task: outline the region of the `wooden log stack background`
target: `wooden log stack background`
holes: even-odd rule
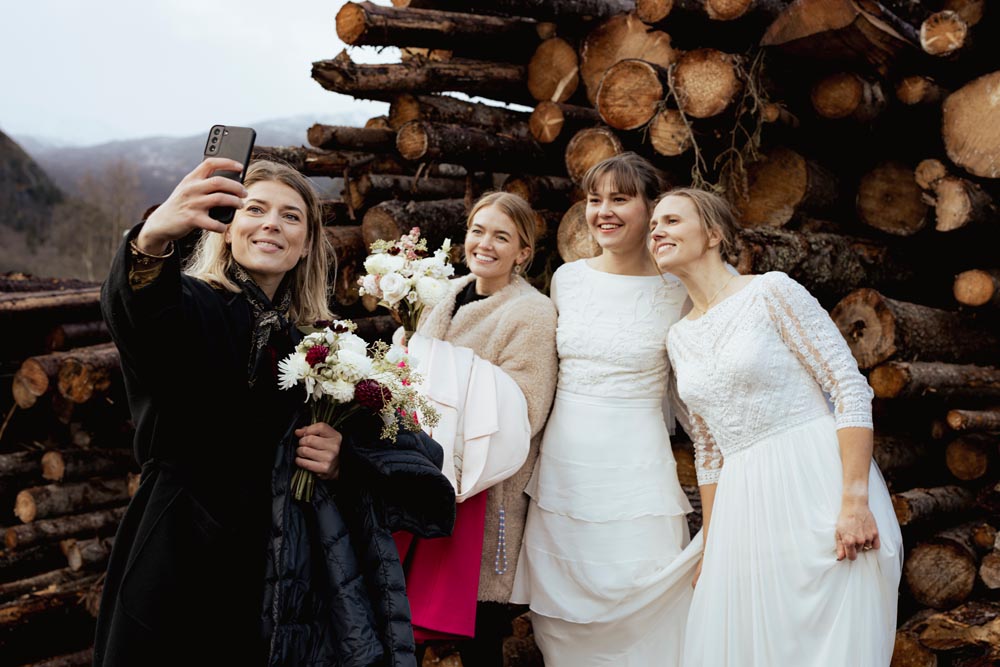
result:
[[[906,547],[894,667],[987,665],[1000,661],[1000,242],[1000,6],[981,0],[394,0],[392,4],[348,1],[334,17],[339,38],[351,46],[400,47],[399,63],[374,65],[354,63],[348,50],[312,64],[312,78],[329,91],[388,103],[387,113],[357,128],[316,125],[303,129],[303,146],[258,146],[257,155],[281,158],[307,175],[342,178],[343,194],[324,203],[327,226],[339,262],[331,293],[336,312],[359,322],[366,338],[386,338],[395,326],[385,311],[358,295],[356,282],[369,243],[420,227],[434,248],[445,238],[461,241],[467,208],[483,192],[500,189],[523,195],[538,211],[539,252],[528,277],[543,291],[559,264],[597,253],[586,226],[580,178],[596,161],[628,150],[648,156],[675,184],[715,187],[734,203],[742,225],[733,263],[743,274],[782,270],[805,285],[831,313],[875,391],[876,458],[890,487]],[[10,277],[0,284],[0,317],[7,339],[2,365],[5,423],[0,445],[0,503],[6,503],[4,552],[0,553],[0,649],[15,664],[85,664],[99,573],[137,470],[127,456],[130,431],[116,355],[97,314],[97,287]],[[507,665],[540,665],[526,619],[519,619],[504,649]],[[690,443],[674,444],[682,485],[697,499]],[[442,664],[460,664],[455,656],[434,655]]]

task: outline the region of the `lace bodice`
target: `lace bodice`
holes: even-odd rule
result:
[[[807,290],[782,272],[771,272],[756,277],[740,291],[726,298],[697,320],[680,320],[669,332],[668,347],[679,404],[679,418],[694,442],[699,484],[712,484],[718,481],[724,458],[769,436],[830,412],[831,402],[837,427],[872,427],[871,408],[872,390],[859,370],[848,346],[825,310]]]
[[[561,266],[554,274],[550,294],[558,310],[557,343],[559,358],[558,387],[562,390],[599,397],[634,398],[662,398],[665,392],[668,363],[665,344],[668,327],[678,320],[687,293],[682,283],[669,276],[633,276],[605,273],[592,268],[582,259]]]

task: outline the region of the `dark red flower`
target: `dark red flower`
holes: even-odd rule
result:
[[[330,320],[321,319],[316,321],[313,326],[314,328],[321,329],[331,327],[333,326],[333,322]]]
[[[329,353],[329,348],[324,345],[316,345],[309,349],[306,355],[306,362],[312,367],[324,361],[327,357]]]
[[[366,379],[358,383],[355,387],[355,399],[363,406],[373,411],[381,411],[385,405],[391,398],[391,394],[390,390],[374,380]]]

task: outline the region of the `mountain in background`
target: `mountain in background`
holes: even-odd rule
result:
[[[17,137],[17,141],[49,175],[56,185],[67,193],[77,194],[81,178],[88,172],[99,173],[122,161],[134,166],[138,176],[142,202],[145,207],[160,203],[168,196],[180,179],[200,162],[208,131],[207,127],[205,133],[186,137],[152,137],[111,142],[89,146],[67,146],[52,142],[44,138],[27,136]],[[307,145],[306,132],[311,125],[318,122],[333,125],[362,127],[367,119],[367,111],[353,110],[321,117],[307,115],[264,121],[252,124],[257,133],[256,146],[294,146]],[[324,196],[336,196],[340,192],[331,179],[313,179]]]
[[[44,229],[51,217],[52,208],[63,199],[63,194],[46,173],[29,155],[21,146],[5,134],[0,131],[0,225],[12,228],[19,231]]]

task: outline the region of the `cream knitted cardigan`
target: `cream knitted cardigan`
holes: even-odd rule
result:
[[[528,496],[523,492],[538,456],[542,430],[553,401],[557,378],[556,325],[557,315],[553,302],[519,276],[514,276],[510,284],[486,298],[462,306],[452,319],[456,297],[476,276],[468,275],[451,280],[450,291],[432,310],[424,315],[417,329],[422,335],[472,349],[475,354],[501,368],[518,384],[525,396],[532,433],[532,439],[528,457],[523,467],[513,476],[488,490],[483,553],[478,597],[479,601],[509,602],[528,508]],[[507,568],[503,575],[495,571],[499,530],[499,510],[504,508]]]

